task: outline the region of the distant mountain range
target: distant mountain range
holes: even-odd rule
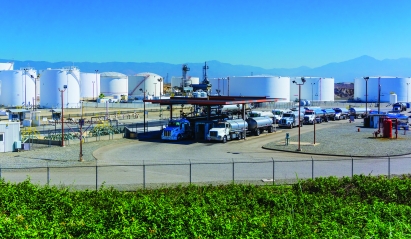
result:
[[[280,68],[266,69],[259,67],[243,65],[234,65],[213,60],[207,62],[209,69],[206,74],[210,78],[218,78],[230,76],[267,75],[284,76],[306,76],[329,77],[334,77],[336,82],[353,82],[355,78],[360,78],[364,76],[384,76],[411,77],[411,58],[407,58],[378,60],[372,57],[365,55],[354,59],[337,63],[330,63],[320,67],[312,68],[307,67],[289,68]],[[43,70],[49,68],[55,69],[73,65],[79,68],[81,72],[85,72],[94,73],[97,69],[100,73],[111,71],[131,75],[144,72],[151,72],[163,76],[166,82],[170,82],[172,76],[182,76],[182,64],[173,64],[157,62],[153,63],[117,62],[93,63],[95,62],[56,62],[34,61],[15,61],[7,59],[0,59],[0,62],[14,62],[14,69],[18,69],[29,66],[39,70]],[[200,63],[186,63],[190,69],[188,75],[202,78],[204,62]]]

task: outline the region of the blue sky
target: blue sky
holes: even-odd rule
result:
[[[302,66],[317,67],[328,63],[345,61],[364,55],[368,55],[380,60],[384,59],[411,58],[411,0],[257,0],[253,1],[215,0],[80,0],[0,0],[0,14],[2,21],[2,34],[0,38],[0,59],[46,61],[55,62],[62,61],[85,62],[163,62],[176,64],[217,60],[225,63],[257,66],[265,68],[290,68]]]

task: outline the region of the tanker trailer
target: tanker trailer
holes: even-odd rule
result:
[[[253,133],[257,136],[258,136],[265,130],[269,131],[268,132],[268,133],[272,133],[274,130],[272,123],[273,123],[272,119],[266,116],[262,116],[264,117],[255,117],[249,118],[247,119],[248,127],[248,132]]]

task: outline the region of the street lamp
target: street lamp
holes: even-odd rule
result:
[[[368,115],[368,106],[367,108],[368,102],[368,83],[369,77],[363,77],[366,83],[366,96],[365,94],[366,98],[366,115]]]
[[[61,146],[64,147],[64,111],[63,94],[66,89],[67,89],[67,85],[64,85],[63,88],[63,90],[60,90],[60,88],[57,89],[60,91],[61,95],[61,102],[62,108],[61,117],[62,127],[62,131]]]
[[[160,85],[159,90],[159,95],[160,99],[159,97],[160,101],[161,101],[161,96],[163,91],[162,84],[163,78],[160,78],[156,80],[158,81]],[[162,118],[162,112],[161,103],[160,104],[160,121]]]
[[[313,92],[313,86],[315,85],[315,81],[314,83],[311,83],[312,89],[312,99],[311,104],[313,104],[313,95],[314,97]]]
[[[36,79],[33,75],[30,75],[31,79],[34,80],[35,86],[35,92],[34,103],[33,110],[36,110],[37,98],[37,79],[38,79],[40,75],[37,75]]]
[[[143,119],[144,133],[144,135],[146,130],[145,121],[145,116],[146,112],[145,107],[145,96],[146,90],[142,91],[144,90],[142,88],[138,89],[142,92],[143,92],[144,95],[143,98],[144,96],[143,101],[143,106],[144,104],[143,109]]]
[[[301,124],[300,120],[301,114],[301,105],[300,107],[301,99],[301,86],[302,84],[303,86],[306,81],[304,77],[301,77],[301,79],[302,83],[297,83],[294,79],[293,83],[297,85],[298,85],[299,89],[299,107],[298,124],[298,146],[297,151],[301,151],[300,143],[300,139],[301,131],[300,133]]]
[[[410,83],[408,83],[410,82],[406,83],[407,87],[407,104],[409,101],[409,96],[408,98],[409,94],[409,87],[408,87]]]

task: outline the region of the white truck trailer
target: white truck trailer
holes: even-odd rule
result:
[[[207,140],[214,141],[226,142],[233,139],[243,139],[245,135],[243,134],[253,134],[258,136],[265,130],[270,133],[274,132],[274,128],[272,124],[272,119],[264,116],[265,117],[259,117],[249,118],[245,120],[242,119],[228,120],[214,124],[213,128],[210,130],[207,136]]]

